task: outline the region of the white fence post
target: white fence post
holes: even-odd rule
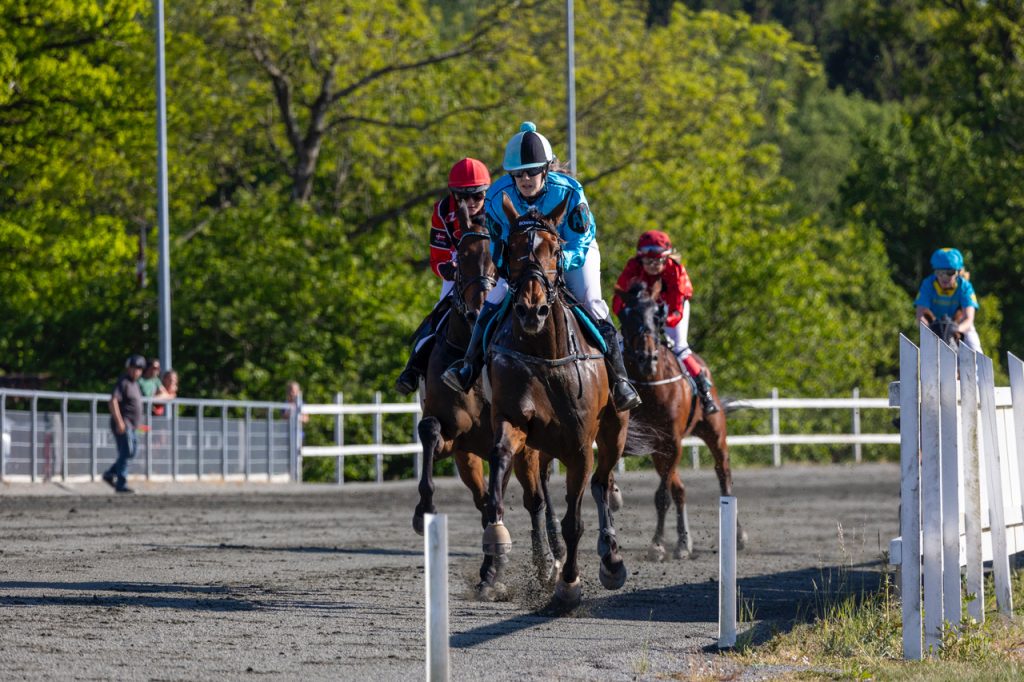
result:
[[[963,451],[962,464],[964,499],[964,516],[966,579],[966,592],[974,597],[968,604],[968,613],[979,623],[984,623],[984,586],[981,511],[981,495],[977,375],[976,354],[965,344],[959,344],[959,368],[961,380],[961,402]]]
[[[861,433],[861,418],[859,405],[855,404],[852,413],[852,419],[853,435],[858,438]],[[854,444],[854,461],[858,464],[862,462],[862,445],[859,441]],[[854,387],[852,391],[852,397],[855,402],[859,400],[859,387]]]
[[[921,324],[920,357],[920,368],[921,416],[920,420],[921,472],[921,496],[923,576],[924,604],[924,648],[927,653],[935,654],[940,645],[943,622],[942,593],[942,534],[941,461],[939,373],[939,351],[940,339],[925,326]]]
[[[777,441],[780,434],[780,427],[779,408],[774,404],[771,409],[771,418],[772,434],[775,439],[773,446],[773,463],[776,468],[782,466],[781,451],[781,444]],[[773,387],[772,392],[772,400],[777,401],[779,396],[778,389]]]
[[[736,644],[737,624],[737,599],[736,582],[737,568],[736,564],[737,516],[736,498],[732,496],[720,496],[719,537],[719,632],[718,648],[731,648]]]
[[[977,357],[979,393],[982,417],[981,421],[985,458],[986,475],[988,486],[989,515],[993,557],[993,569],[997,607],[1000,612],[1008,616],[1012,614],[1012,597],[1010,586],[1009,567],[1002,486],[1002,470],[997,435],[994,378],[992,360],[982,354]]]
[[[383,415],[379,408],[374,414],[373,428],[374,430],[374,444],[379,446],[383,444],[383,436],[382,425]],[[375,465],[376,482],[381,483],[383,480],[383,450],[378,450],[376,454]],[[382,403],[382,396],[380,390],[374,393],[374,404],[378,406]]]
[[[344,415],[339,413],[335,417],[334,433],[336,445],[340,448],[344,446]],[[344,484],[344,455],[338,454],[336,457],[336,482],[339,486]],[[335,398],[335,404],[339,405],[343,405],[344,401],[344,396],[342,392],[337,392]]]
[[[902,540],[901,584],[904,658],[910,660],[922,659],[921,624],[921,602],[920,531],[920,475],[919,462],[920,452],[918,362],[918,348],[906,337],[900,334],[900,423],[901,499],[900,528]]]
[[[446,515],[425,514],[424,519],[426,634],[426,679],[430,682],[446,682],[450,679],[449,650],[447,535]]]
[[[957,355],[946,343],[939,343],[939,366],[940,378],[939,387],[941,434],[941,500],[942,518],[941,523],[943,620],[955,627],[959,626],[961,618],[961,583],[959,554],[960,518],[959,492],[960,488],[958,439],[959,435],[957,415]]]

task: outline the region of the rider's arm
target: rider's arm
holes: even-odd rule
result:
[[[430,260],[431,268],[436,275],[443,279],[452,279],[443,275],[440,269],[441,264],[451,262],[453,255],[453,248],[443,221],[440,214],[444,200],[435,206],[431,219],[430,242]]]
[[[662,275],[663,288],[661,299],[666,305],[668,312],[666,319],[667,326],[674,327],[682,320],[684,302],[693,296],[693,288],[685,268],[674,260],[669,258]]]
[[[581,189],[570,189],[570,207],[559,230],[560,236],[564,239],[563,250],[563,261],[562,266],[565,271],[571,271],[582,267],[586,259],[590,245],[596,238],[596,224],[586,199]]]
[[[963,312],[963,318],[959,323],[957,327],[959,332],[963,333],[969,331],[974,328],[974,323],[976,308],[972,307],[962,308]]]
[[[916,321],[921,322],[930,312],[929,308],[922,306],[918,305],[916,308]]]

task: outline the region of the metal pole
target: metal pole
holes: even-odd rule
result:
[[[447,682],[450,678],[449,645],[447,516],[443,515],[426,514],[424,520],[426,629],[426,679],[430,682]]]
[[[165,72],[164,43],[164,19],[163,0],[154,0],[156,32],[157,128],[158,158],[158,232],[159,254],[158,283],[160,351],[160,358],[164,372],[172,369],[170,312],[171,304],[169,287],[170,281],[169,270],[169,230],[167,176]]]
[[[737,571],[736,562],[737,518],[736,497],[723,495],[720,499],[719,532],[719,630],[718,649],[735,647],[737,626]]]
[[[567,91],[568,143],[569,165],[571,173],[575,176],[577,171],[576,130],[575,75],[574,42],[574,0],[567,0],[566,4],[567,10]]]

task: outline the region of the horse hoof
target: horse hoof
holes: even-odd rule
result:
[[[490,556],[502,556],[508,554],[511,549],[511,539],[510,535],[502,522],[489,524],[485,530],[483,536],[482,548],[485,555]]]
[[[477,587],[477,596],[480,601],[491,602],[503,601],[507,599],[508,595],[507,587],[503,583],[499,582],[492,584],[481,582]]]
[[[665,550],[663,546],[659,544],[653,544],[648,548],[647,557],[649,561],[656,562],[660,562],[664,560],[665,556]]]
[[[538,580],[542,585],[549,586],[554,585],[560,574],[562,565],[560,561],[555,560],[547,567],[540,567],[538,570]]]
[[[562,606],[568,608],[574,608],[581,603],[582,593],[582,585],[579,577],[571,583],[566,583],[560,575],[555,585],[554,596],[555,600]]]
[[[623,502],[622,494],[617,484],[613,484],[609,492],[609,507],[611,511],[616,512],[622,508]]]
[[[689,557],[692,551],[687,547],[678,544],[673,553],[673,558],[676,560],[680,560],[685,559]]]
[[[609,590],[616,590],[622,587],[625,583],[628,576],[628,571],[624,563],[620,560],[614,570],[609,570],[602,559],[600,566],[599,577],[602,585]]]

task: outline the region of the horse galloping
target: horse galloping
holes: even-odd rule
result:
[[[448,318],[438,326],[438,337],[428,362],[421,403],[423,417],[417,427],[423,450],[423,464],[419,487],[420,500],[414,512],[413,527],[418,534],[423,535],[423,514],[436,512],[433,502],[433,463],[452,455],[460,478],[472,494],[474,503],[482,514],[482,525],[486,527],[485,505],[487,488],[484,482],[482,453],[489,451],[493,442],[490,407],[479,384],[466,393],[452,391],[441,379],[441,375],[454,359],[461,357],[487,294],[496,284],[496,269],[491,257],[489,231],[471,221],[465,202],[459,202],[459,223],[465,227],[457,245],[457,265]],[[539,470],[539,458],[536,452],[528,451],[516,461],[516,474],[524,489],[524,506],[534,514],[536,509],[545,517],[548,540],[558,556],[564,551],[559,536],[559,526],[547,501],[548,472]],[[507,485],[509,471],[502,480],[502,487]],[[553,571],[549,569],[542,579],[549,579]]]
[[[485,379],[489,391],[495,440],[491,451],[487,509],[488,523],[483,540],[485,557],[480,573],[479,593],[486,598],[500,577],[501,563],[495,560],[509,551],[512,540],[503,523],[503,493],[500,482],[512,460],[527,447],[539,449],[541,471],[557,458],[566,467],[567,509],[561,525],[567,551],[554,591],[554,604],[561,608],[573,608],[581,602],[582,593],[577,554],[583,530],[581,506],[585,482],[594,466],[593,442],[598,444],[597,466],[591,479],[591,492],[598,506],[599,527],[600,580],[608,590],[623,586],[628,573],[618,550],[609,502],[609,487],[612,471],[624,450],[628,417],[615,411],[609,396],[609,379],[602,350],[586,338],[564,295],[561,264],[561,242],[556,228],[565,215],[567,199],[546,216],[533,209],[520,217],[507,194],[501,203],[510,225],[507,250],[511,314],[501,321],[489,341],[487,352],[489,361]]]
[[[685,488],[676,470],[683,454],[682,438],[692,433],[705,442],[714,458],[721,495],[732,496],[732,482],[727,441],[726,409],[709,416],[705,414],[689,376],[663,337],[665,310],[659,302],[660,281],[649,291],[641,281],[621,293],[625,305],[620,316],[626,366],[632,382],[640,392],[644,403],[632,413],[631,418],[655,431],[652,458],[661,480],[655,496],[657,526],[647,555],[651,560],[662,561],[666,553],[662,542],[670,495],[677,509],[677,543],[672,556],[676,559],[686,558],[693,550],[685,504]],[[742,527],[738,525],[737,546],[742,550],[747,538]],[[699,364],[710,374],[710,370],[703,359],[694,354]],[[721,409],[716,389],[712,388],[714,399]]]

